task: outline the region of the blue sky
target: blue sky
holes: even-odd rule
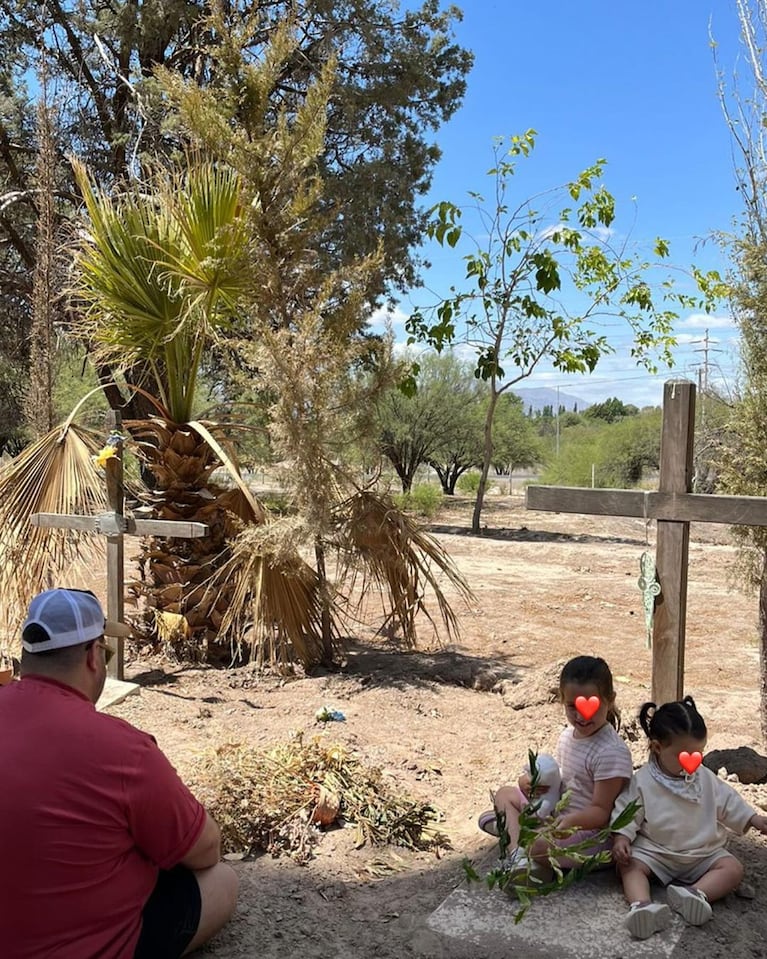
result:
[[[485,191],[491,182],[485,173],[492,164],[492,137],[520,133],[532,127],[539,133],[534,155],[518,168],[518,199],[565,182],[601,156],[608,160],[603,182],[617,199],[617,231],[630,231],[632,241],[647,249],[657,235],[669,239],[673,264],[725,269],[726,263],[716,244],[707,239],[713,231],[729,231],[739,210],[729,135],[718,102],[715,66],[709,41],[709,27],[718,42],[718,64],[732,72],[741,48],[734,0],[641,0],[540,0],[463,0],[464,20],[457,30],[458,39],[476,53],[464,105],[436,137],[443,152],[428,202],[446,199],[463,204],[469,190]],[[520,386],[558,386],[591,402],[614,395],[639,405],[661,402],[663,380],[679,375],[697,379],[705,330],[709,330],[710,381],[733,387],[737,365],[736,331],[724,306],[713,316],[683,314],[677,327],[678,344],[675,370],[651,377],[633,364],[621,328],[611,325],[608,332],[619,352],[602,360],[592,377],[575,377],[544,369]],[[453,282],[461,289],[463,273],[461,250],[425,249],[433,265],[424,278],[428,288],[444,296]],[[412,308],[432,298],[418,289],[405,298],[392,318],[398,338],[404,338],[403,321]]]

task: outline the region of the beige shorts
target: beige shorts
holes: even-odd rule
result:
[[[717,861],[726,857],[734,857],[724,848],[720,849],[703,859],[698,859],[692,862],[690,856],[667,853],[661,857],[648,850],[632,846],[631,855],[633,859],[647,866],[658,881],[665,886],[672,882],[679,882],[685,884],[690,884],[695,882],[708,872]]]

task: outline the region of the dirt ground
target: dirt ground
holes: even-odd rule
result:
[[[131,661],[127,673],[143,690],[111,711],[153,734],[182,774],[197,753],[222,742],[274,745],[296,730],[350,746],[365,760],[382,767],[400,787],[442,809],[453,848],[441,856],[387,848],[354,849],[349,829],[328,830],[308,866],[266,856],[234,864],[242,883],[237,918],[208,946],[206,954],[220,958],[297,956],[309,959],[390,959],[413,956],[437,959],[478,959],[468,947],[440,938],[425,927],[426,918],[462,880],[462,858],[478,859],[490,852],[494,842],[476,829],[476,815],[489,805],[489,790],[518,774],[529,747],[551,750],[564,721],[560,705],[549,701],[549,680],[558,661],[583,653],[603,655],[612,667],[625,720],[649,697],[650,653],[645,647],[644,618],[637,580],[646,534],[644,521],[525,512],[520,496],[491,499],[483,537],[468,536],[470,502],[460,499],[437,517],[432,528],[472,586],[477,600],[473,608],[457,608],[462,634],[453,646],[438,648],[425,625],[421,650],[403,654],[364,626],[349,645],[346,667],[294,680],[254,677],[248,669],[219,670],[179,667],[153,660]],[[760,751],[755,600],[727,588],[733,553],[725,527],[693,527],[690,551],[686,691],[694,695],[710,729],[709,749],[749,745]],[[753,903],[731,897],[715,908],[715,920],[705,928],[688,930],[674,957],[763,956],[767,934],[767,842],[753,833],[733,842],[758,893]],[[343,711],[347,721],[319,726],[313,716],[324,703]],[[767,786],[741,787],[750,802],[767,807]],[[637,765],[644,757],[644,743],[631,743]],[[525,922],[547,905],[541,899]]]

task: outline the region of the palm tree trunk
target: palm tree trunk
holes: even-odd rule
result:
[[[165,614],[183,618],[183,634],[195,650],[207,649],[215,640],[231,598],[231,588],[212,588],[209,580],[230,556],[229,540],[237,531],[237,518],[248,519],[239,490],[227,490],[210,481],[210,475],[218,464],[218,459],[207,443],[188,426],[166,422],[162,425],[145,427],[144,434],[151,430],[151,435],[141,443],[145,463],[155,478],[155,487],[146,497],[156,517],[167,520],[200,522],[208,526],[207,536],[195,539],[153,537],[142,544],[138,565],[147,572],[142,581],[132,583],[130,588],[134,595],[141,596],[156,617]]]

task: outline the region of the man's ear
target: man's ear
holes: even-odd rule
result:
[[[653,754],[657,755],[661,748],[661,743],[657,740],[650,739],[650,750]]]
[[[101,653],[98,645],[95,640],[86,650],[86,664],[88,669],[92,671],[98,671],[99,667],[98,657]]]

